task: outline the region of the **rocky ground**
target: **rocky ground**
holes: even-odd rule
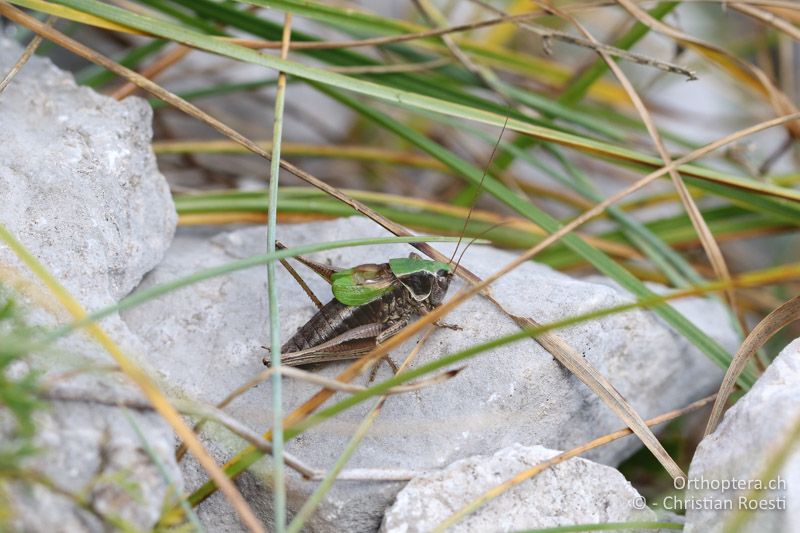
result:
[[[90,310],[110,305],[124,296],[208,268],[265,252],[265,227],[220,231],[175,230],[176,218],[167,183],[158,170],[150,146],[150,110],[144,101],[131,97],[120,103],[80,87],[45,59],[33,58],[0,98],[0,221]],[[476,356],[457,377],[436,386],[391,398],[347,467],[394,468],[420,472],[411,482],[345,481],[337,482],[307,526],[309,531],[425,531],[487,489],[558,452],[620,428],[622,424],[602,402],[531,339]],[[20,366],[39,369],[45,378],[83,369],[51,384],[52,406],[38,417],[40,453],[29,464],[66,491],[87,494],[89,509],[50,489],[12,484],[10,492],[15,527],[27,531],[103,531],[103,519],[123,520],[138,530],[152,529],[164,508],[208,478],[191,458],[175,461],[176,442],[169,427],[151,412],[121,409],[119,401],[141,401],[138,391],[117,372],[106,370],[112,359],[87,337],[76,333]],[[267,337],[266,271],[260,266],[204,281],[105,319],[101,325],[173,397],[213,405],[261,371]],[[679,407],[715,391],[722,372],[651,312],[629,311],[559,330],[559,334],[601,371],[645,418]],[[460,531],[508,530],[578,523],[651,519],[656,515],[633,504],[640,496],[614,467],[641,446],[635,438],[627,438],[556,467],[506,493],[461,523]],[[754,476],[766,467],[757,461],[779,436],[796,429],[798,345],[789,345],[755,387],[731,409],[718,429],[700,445],[689,476]],[[577,279],[529,262],[495,284],[494,295],[513,312],[547,322],[630,301],[631,297],[605,278]],[[421,353],[416,365],[516,330],[515,324],[488,302],[475,297],[447,317],[462,330],[437,329]],[[367,401],[289,442],[288,450],[318,470],[331,467],[372,403]],[[70,319],[6,246],[0,246],[2,283],[23,296],[31,324],[47,327]],[[367,219],[341,220],[279,227],[279,238],[288,245],[385,235]],[[720,304],[693,297],[673,305],[733,353],[740,342]],[[229,406],[226,412],[259,434],[272,425],[270,385],[265,383],[252,389]],[[283,270],[279,273],[281,336],[285,339],[314,313],[314,306]],[[270,462],[265,459],[237,480],[241,491],[266,524],[271,523]],[[407,245],[359,247],[320,254],[313,258],[345,266],[408,255]],[[197,508],[208,531],[236,531],[242,529],[226,501],[216,494]],[[474,245],[463,262],[478,275],[488,275],[510,261],[514,254]],[[243,441],[209,425],[202,438],[221,463],[241,448]],[[755,531],[765,523],[788,532],[800,521],[797,502],[784,513],[760,513],[749,520]],[[297,511],[317,484],[290,473],[288,484],[289,511]],[[284,409],[298,406],[318,387],[285,379]],[[710,531],[724,522],[721,513],[688,512],[687,531]],[[11,41],[0,39],[0,72],[5,72],[21,53]],[[791,504],[798,459],[794,453],[780,471],[787,480],[786,498]],[[307,275],[314,291],[326,300],[330,291],[323,281]],[[321,375],[334,376],[346,362],[315,367]],[[403,358],[415,344],[411,340],[393,354]],[[388,366],[381,368],[378,379],[389,376]]]

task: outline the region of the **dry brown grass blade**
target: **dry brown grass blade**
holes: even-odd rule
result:
[[[780,5],[759,4],[760,7],[792,23],[800,25],[800,6],[795,2],[791,7]],[[737,2],[738,4],[742,4],[744,2]]]
[[[486,20],[444,27],[417,32],[386,36],[361,39],[337,41],[323,41],[313,42],[295,41],[290,44],[290,50],[320,50],[343,49],[394,44],[422,39],[432,38],[504,24],[513,23],[541,16],[541,13],[525,13],[517,15],[508,15]],[[223,37],[219,39],[252,48],[265,49],[280,49],[280,41],[274,41],[244,38],[227,38]]]
[[[728,285],[731,278],[730,272],[721,250],[714,236],[676,168],[668,171],[672,182],[699,238],[705,252],[717,277]],[[604,52],[598,50],[598,53],[621,84],[640,116],[664,164],[668,165],[672,162],[672,158],[665,146],[652,117],[646,106],[631,82],[614,60]],[[737,302],[735,291],[730,287],[725,292],[728,303],[737,318],[742,331],[746,334],[748,328],[741,309]],[[573,24],[591,41],[596,41],[592,34],[579,22],[573,17],[554,8],[550,8],[555,13],[567,19]],[[619,0],[622,5],[629,4],[631,0]]]
[[[141,75],[147,78],[153,79],[159,74],[185,57],[193,49],[184,45],[176,45],[176,46],[158,58],[152,63],[142,70]],[[121,100],[133,94],[139,87],[131,82],[127,82],[109,95],[116,100]]]
[[[723,49],[702,41],[677,30],[666,24],[652,17],[631,0],[615,0],[627,11],[640,22],[657,32],[667,36],[685,46],[708,58],[733,76],[767,97],[776,114],[785,115],[797,112],[797,108],[789,97],[780,91],[763,71],[755,66],[732,55]],[[787,123],[786,127],[795,138],[800,138],[800,124]]]
[[[716,428],[722,416],[726,403],[736,384],[738,378],[752,356],[776,333],[791,322],[800,319],[800,296],[797,296],[774,310],[757,325],[746,338],[735,355],[725,374],[705,430],[705,435],[712,433]]]
[[[800,7],[796,0],[735,0],[740,4],[754,5],[764,8],[768,8],[777,12],[796,15],[800,15]],[[617,6],[618,4],[617,0],[584,0],[586,1],[576,2],[562,6],[561,9],[566,12],[573,13],[583,12],[597,9],[602,7]],[[731,3],[731,0],[684,0],[684,3],[693,3],[720,4],[723,9]],[[640,3],[647,3],[643,1]]]
[[[590,49],[599,52],[604,52],[615,57],[675,74],[683,75],[690,80],[696,80],[695,73],[689,69],[664,61],[644,56],[600,42],[578,38],[570,34],[542,26],[523,21],[516,22],[522,28],[538,35],[542,38],[544,47],[547,51],[549,40],[556,40]],[[496,14],[505,14],[502,10],[483,0],[469,0]]]
[[[23,51],[19,58],[9,70],[2,80],[0,80],[0,93],[1,95],[13,79],[39,47],[42,41],[42,37],[36,34]],[[54,18],[50,16],[46,22],[47,25],[52,25]]]
[[[800,42],[800,28],[795,26],[787,20],[765,9],[756,6],[735,2],[731,2],[730,7],[763,22],[779,31],[781,31],[795,40]]]
[[[646,65],[693,79],[695,74],[680,66],[668,62],[656,60],[609,45],[603,44],[597,45],[551,28],[530,24],[525,22],[543,15],[540,11],[514,15],[503,14],[497,18],[412,33],[345,41],[305,42],[292,42],[291,50],[311,50],[342,49],[372,46],[380,46],[429,38],[439,37],[508,23],[527,24],[530,30],[548,39],[557,40],[592,49],[599,47],[616,57],[637,63]],[[220,39],[251,48],[264,49],[280,49],[280,42],[243,38],[220,38]]]
[[[570,459],[581,455],[592,449],[602,446],[631,434],[630,428],[624,428],[597,438],[582,445],[561,453],[528,469],[520,472],[510,479],[486,492],[454,513],[444,521],[436,526],[433,532],[442,532],[458,523],[462,519],[490,501],[525,481],[558,464]],[[682,408],[671,411],[650,419],[645,422],[649,427],[661,424],[702,408],[713,400],[713,395],[694,402]]]

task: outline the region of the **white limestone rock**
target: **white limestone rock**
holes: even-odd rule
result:
[[[768,479],[761,479],[767,464],[790,439],[800,420],[800,339],[796,339],[783,349],[751,389],[728,410],[716,430],[700,443],[693,458],[688,475],[686,499],[687,505],[685,532],[689,533],[722,531],[738,512],[746,513],[744,527],[739,531],[787,533],[800,530],[800,452],[795,444],[783,461],[776,475]],[[747,483],[764,483],[766,488],[775,488],[763,492],[760,504],[766,508],[747,511],[756,502],[748,501]],[[736,487],[725,490],[720,489],[722,483],[744,483],[738,491]]]
[[[579,458],[574,458],[547,469],[495,498],[457,523],[455,529],[464,533],[492,531],[503,532],[580,524],[655,521],[655,513],[644,505],[644,499],[616,469]],[[432,530],[450,516],[478,497],[522,472],[551,458],[561,452],[538,446],[528,447],[516,444],[489,456],[475,456],[457,461],[440,471],[412,479],[398,494],[395,502],[385,515],[380,531],[384,533],[424,533]]]

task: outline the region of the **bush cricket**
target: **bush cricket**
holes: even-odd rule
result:
[[[388,263],[359,265],[348,269],[335,268],[300,257],[294,258],[318,274],[331,284],[334,298],[326,304],[281,347],[281,363],[290,366],[301,366],[317,363],[358,358],[401,330],[415,316],[422,316],[441,305],[458,266],[451,267],[472,214],[472,206],[468,213],[459,239],[449,263],[425,259],[413,252],[406,258],[390,259]],[[474,197],[477,197],[500,142],[508,120],[507,117]],[[435,324],[441,327],[460,328],[445,324]],[[269,358],[263,358],[263,363],[269,367]],[[278,248],[286,248],[281,243],[275,243]],[[469,244],[459,258],[459,263]]]
[[[442,303],[454,273],[447,263],[423,259],[413,252],[408,258],[394,259],[382,264],[364,264],[348,269],[331,267],[300,257],[295,258],[331,283],[334,298],[326,304],[281,347],[281,364],[296,366],[356,358],[366,353],[404,327],[414,315],[422,316]],[[266,357],[263,362],[268,365],[269,361]]]

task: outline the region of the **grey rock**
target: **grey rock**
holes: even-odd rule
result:
[[[119,102],[77,86],[69,74],[61,72],[47,59],[34,57],[25,66],[0,97],[0,193],[4,202],[0,219],[9,231],[32,251],[85,306],[92,308],[114,302],[131,291],[145,273],[159,262],[174,232],[176,216],[167,184],[157,169],[150,145],[152,112],[147,103],[136,97]],[[18,58],[22,51],[12,40],[0,40],[0,71],[5,73]],[[17,264],[11,251],[3,247],[0,251],[2,264]]]
[[[37,415],[37,445],[46,450],[43,456],[36,457],[31,466],[46,475],[59,489],[85,498],[94,512],[78,510],[73,499],[37,484],[24,487],[19,485],[9,492],[13,514],[12,525],[16,531],[44,532],[49,531],[108,531],[108,524],[123,523],[134,530],[149,530],[156,522],[164,505],[176,503],[181,490],[180,472],[174,460],[174,440],[171,429],[156,414],[131,412],[128,420],[118,408],[86,402],[58,402]],[[158,457],[173,485],[167,483],[132,424],[140,430],[150,451]]]
[[[656,514],[644,505],[644,500],[633,487],[616,469],[579,458],[573,458],[548,469],[502,494],[463,519],[455,526],[459,532],[501,532],[579,524],[618,522],[653,521]],[[475,456],[460,460],[435,473],[414,478],[398,494],[395,502],[385,515],[380,532],[385,533],[420,533],[433,530],[436,526],[479,496],[518,474],[560,453],[540,446],[528,447],[516,444],[489,456]]]
[[[762,479],[768,464],[796,433],[800,412],[800,339],[796,339],[783,349],[751,389],[728,410],[716,430],[700,443],[693,458],[688,475],[686,499],[686,532],[721,532],[731,520],[745,518],[744,528],[739,531],[756,532],[794,532],[800,530],[800,452],[795,444],[783,459],[776,474],[770,478]],[[762,505],[766,508],[748,513],[747,483],[772,483],[761,496]],[[723,491],[721,487],[722,482],[740,484]],[[741,511],[745,517],[735,517]]]
[[[518,442],[564,450],[623,426],[610,410],[534,341],[524,340],[475,357],[457,377],[441,385],[390,399],[348,466],[358,468],[438,469],[465,457],[490,453]],[[214,404],[264,369],[261,362],[268,339],[266,268],[257,267],[202,282],[123,313],[124,321],[148,343],[149,362],[174,394]],[[645,418],[673,409],[712,392],[722,376],[720,370],[651,312],[632,311],[565,328],[558,333],[600,370]],[[495,283],[494,294],[513,311],[546,322],[629,301],[629,295],[607,285],[577,280],[536,263],[527,263]],[[199,270],[265,252],[265,228],[251,228],[224,233],[212,238],[179,233],[165,259],[142,283],[147,288]],[[374,531],[402,483],[343,481],[335,485],[308,527],[317,531]],[[463,331],[436,330],[414,364],[420,365],[475,344],[518,331],[514,323],[485,300],[475,297],[450,314],[446,321],[460,325]],[[331,467],[372,402],[366,402],[306,432],[288,445],[288,450],[318,469]],[[365,219],[352,218],[326,222],[279,227],[278,238],[288,245],[386,235],[384,231]],[[313,315],[315,307],[283,269],[278,269],[281,333],[284,340]],[[727,349],[734,350],[738,342],[719,303],[695,298],[675,302],[675,307],[713,334]],[[257,432],[272,426],[270,385],[263,382],[225,408]],[[345,267],[407,255],[411,249],[404,245],[360,247],[317,254],[313,258]],[[515,256],[492,248],[472,246],[463,263],[481,276],[496,270]],[[614,465],[640,447],[636,438],[627,438],[591,453],[590,459]],[[315,386],[284,379],[284,409],[294,409],[315,392]],[[292,475],[289,482],[289,506],[295,512],[316,485]],[[207,433],[228,456],[242,445],[222,431]],[[298,267],[314,291],[325,301],[331,291],[324,281]],[[214,530],[227,508],[208,509],[216,500],[200,507],[201,516],[210,517],[209,527]],[[269,479],[269,462],[261,461],[247,475],[252,480]],[[314,372],[334,377],[347,363],[315,366]],[[246,495],[259,504],[269,499],[267,483]],[[413,339],[394,352],[395,361],[405,356],[414,345]],[[187,480],[197,478],[189,462],[183,469]],[[391,373],[386,365],[380,369],[379,380]],[[454,280],[451,294],[463,285]]]
[[[176,215],[167,183],[158,171],[151,148],[151,109],[139,98],[128,98],[122,103],[77,86],[71,76],[58,70],[49,60],[33,56],[0,97],[0,222],[51,272],[84,307],[93,310],[115,303],[138,284],[144,274],[161,260],[175,231]],[[15,523],[23,531],[104,531],[108,526],[91,513],[83,510],[59,491],[85,493],[97,514],[124,521],[136,529],[150,529],[162,510],[168,487],[127,418],[115,407],[101,404],[118,399],[142,399],[137,389],[117,372],[86,373],[86,368],[108,367],[114,360],[85,334],[77,333],[25,358],[11,370],[18,376],[33,368],[45,379],[66,371],[83,370],[48,389],[55,398],[67,393],[71,401],[54,401],[38,417],[37,443],[43,450],[24,465],[51,480],[58,490],[14,484],[9,491]],[[30,326],[51,327],[73,320],[7,246],[0,244],[0,296],[13,295],[25,310],[25,320]],[[174,459],[174,437],[166,424],[152,413],[132,412],[130,418],[142,431],[147,442],[181,491],[180,474]],[[145,347],[115,314],[102,322],[104,330],[133,358]],[[15,42],[0,35],[0,73],[5,74],[23,51]]]

